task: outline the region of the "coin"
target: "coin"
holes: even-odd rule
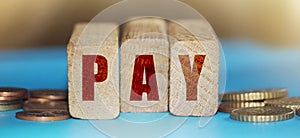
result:
[[[25,120],[42,121],[49,121],[64,120],[70,118],[69,113],[65,111],[23,111],[21,112],[17,112],[16,115],[17,118]]]
[[[51,89],[39,89],[41,90],[37,90],[31,91],[31,97],[38,98],[45,98],[51,100],[66,100],[67,98],[67,91],[63,90]]]
[[[288,90],[286,89],[262,89],[258,90],[252,90],[236,92],[231,92],[219,95],[222,97],[222,101],[251,101],[264,100],[269,99],[282,98],[287,96],[288,94]]]
[[[14,104],[18,104],[24,102],[21,100],[13,100],[11,101],[0,101],[0,105]]]
[[[33,97],[30,98],[26,101],[33,102],[41,102],[39,103],[47,102],[51,101],[51,100],[44,98],[31,98]]]
[[[27,111],[68,111],[68,106],[67,102],[63,101],[46,101],[42,102],[38,101],[25,101],[23,107],[24,110]]]
[[[266,107],[252,107],[236,109],[231,112],[230,117],[232,119],[240,121],[251,122],[268,122],[286,120],[292,118],[294,115],[294,111],[291,109],[290,108],[278,107],[264,106]]]
[[[258,101],[254,102],[221,102],[220,106],[219,104],[219,109],[217,109],[221,112],[230,112],[235,109],[250,107],[262,107],[264,106],[264,102],[261,102]]]
[[[14,101],[23,99],[23,97],[10,96],[8,97],[9,96],[6,97],[0,96],[0,102],[3,102]]]
[[[285,97],[287,98],[276,99],[270,100],[266,100],[264,101],[267,106],[271,106],[282,107],[290,108],[294,110],[298,109],[299,107],[300,109],[300,97]]]
[[[3,97],[15,97],[13,96],[20,97],[25,96],[27,93],[27,89],[22,88],[10,87],[0,87],[0,96]]]
[[[21,109],[22,108],[22,104],[20,103],[16,103],[18,104],[1,104],[0,107],[0,111],[5,111],[12,110]]]
[[[300,115],[300,109],[299,107],[296,111],[296,113],[299,117]]]

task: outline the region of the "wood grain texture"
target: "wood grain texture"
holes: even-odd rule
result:
[[[121,64],[120,69],[120,87],[121,109],[122,112],[161,112],[168,111],[168,82],[169,60],[169,45],[167,35],[167,26],[165,20],[154,18],[144,18],[127,22],[121,27],[122,33],[121,37],[120,60]]]
[[[171,53],[170,60],[170,86],[169,109],[172,114],[180,116],[210,116],[216,113],[218,106],[218,91],[219,57],[219,51],[218,42],[213,32],[208,29],[204,29],[194,26],[196,24],[203,23],[203,28],[211,28],[201,21],[197,20],[185,20],[184,22],[185,27],[193,30],[194,34],[181,26],[172,22],[168,22],[168,31],[170,43],[170,49]]]
[[[119,71],[118,64],[119,66],[118,57],[118,39],[119,33],[117,25],[112,23],[91,23],[87,24],[83,23],[76,25],[72,36],[68,45],[68,75],[69,79],[68,83],[69,87],[69,107],[71,115],[76,118],[87,119],[112,119],[117,117],[120,111],[119,98],[119,77],[118,73]]]

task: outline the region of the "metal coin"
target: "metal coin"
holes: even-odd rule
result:
[[[41,90],[37,90],[31,91],[31,97],[36,98],[43,98],[51,100],[66,100],[67,98],[67,91],[63,90],[51,89],[39,89]]]
[[[23,97],[9,96],[10,97],[6,96],[7,97],[0,96],[0,102],[6,102],[11,101],[22,100],[23,98]]]
[[[276,99],[270,100],[266,100],[264,101],[267,107],[268,106],[283,107],[290,108],[294,110],[294,111],[299,108],[300,108],[300,97],[285,97],[287,98]]]
[[[47,121],[64,120],[70,118],[69,113],[65,111],[24,111],[22,112],[17,112],[16,115],[17,118],[25,120],[42,121]]]
[[[222,101],[254,101],[270,99],[281,98],[286,97],[288,94],[288,90],[286,89],[261,89],[259,90],[252,90],[236,92],[230,92],[223,94],[222,93],[219,97],[223,98],[222,99]]]
[[[253,107],[236,109],[231,112],[230,117],[232,119],[240,121],[251,122],[269,122],[285,120],[292,118],[294,116],[294,112],[293,110],[289,108],[279,107],[274,107],[266,106],[264,107]]]
[[[33,97],[30,98],[26,101],[33,102],[37,102],[42,103],[51,101],[51,100],[44,98],[31,98]]]
[[[23,102],[23,100],[14,100],[12,101],[0,101],[0,105],[14,104],[22,104]]]
[[[18,104],[0,104],[0,111],[5,111],[12,110],[21,109],[22,108],[22,104],[20,103],[16,103]]]
[[[265,105],[264,102],[221,102],[220,106],[219,104],[219,109],[217,109],[221,112],[230,112],[235,109],[250,107],[263,107]]]
[[[299,107],[296,111],[296,113],[299,117],[300,115],[300,109]]]
[[[22,88],[8,87],[0,87],[0,96],[3,97],[21,97],[26,95],[27,93],[27,89]]]
[[[68,106],[67,102],[63,101],[46,101],[42,102],[38,101],[25,101],[23,107],[24,110],[27,111],[68,111]]]

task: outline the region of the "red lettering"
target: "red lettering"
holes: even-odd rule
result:
[[[206,56],[204,55],[195,55],[194,60],[193,68],[191,69],[189,57],[189,55],[179,55],[179,57],[184,76],[185,76],[186,86],[186,100],[190,101],[193,100],[197,100],[197,86],[200,75],[204,61]]]
[[[155,72],[154,62],[153,55],[138,55],[140,56],[136,56],[133,74],[133,77],[131,91],[130,99],[131,101],[135,101],[142,100],[142,96],[143,92],[146,92],[147,94],[147,100],[151,101],[155,101],[159,100],[159,98],[157,84]],[[145,70],[146,84],[143,84],[143,80],[144,72]]]
[[[82,100],[85,101],[93,101],[94,99],[94,83],[97,82],[102,82],[106,80],[107,79],[108,69],[108,64],[106,58],[102,56],[98,55],[83,55],[82,58]],[[96,63],[98,67],[97,74],[94,74],[94,63]]]

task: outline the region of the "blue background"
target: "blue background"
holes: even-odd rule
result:
[[[222,41],[223,49],[225,54],[227,75],[226,82],[226,91],[256,88],[279,88],[284,87],[289,89],[289,96],[296,96],[300,95],[300,49],[294,48],[279,48],[261,47],[262,44],[246,41]],[[133,122],[146,122],[165,117],[172,120],[178,118],[165,113],[121,113],[119,118],[115,120],[108,120],[103,122],[104,124],[112,122],[115,125],[106,127],[117,130],[117,132],[110,134],[100,131],[87,120],[71,119],[62,121],[48,122],[39,122],[19,120],[15,118],[15,112],[22,110],[13,111],[0,112],[0,137],[57,137],[61,138],[66,137],[96,137],[115,136],[130,137],[134,136],[139,137],[153,137],[158,135],[160,131],[154,128],[147,131],[142,128],[130,127],[124,127],[121,120],[125,120]],[[28,49],[9,51],[0,51],[0,86],[9,86],[24,87],[29,89],[46,88],[52,88],[67,89],[67,73],[66,46],[62,47],[37,49]],[[203,127],[199,127],[199,117],[188,117],[184,123],[171,133],[166,136],[171,137],[267,137],[299,137],[298,131],[300,130],[300,117],[296,116],[292,119],[278,122],[262,123],[251,123],[235,121],[230,119],[228,113],[217,113],[208,124]],[[172,125],[172,121],[165,123],[160,127]]]

